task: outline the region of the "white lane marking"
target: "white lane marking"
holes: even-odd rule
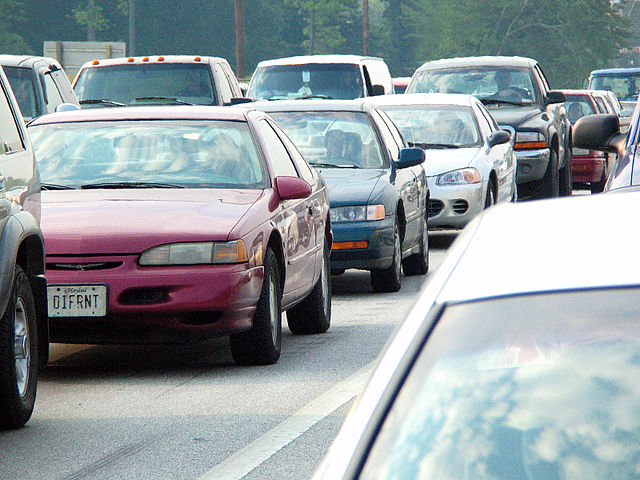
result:
[[[259,437],[244,448],[235,453],[198,478],[197,480],[239,480],[308,430],[314,425],[351,400],[362,390],[376,362],[371,362],[343,381],[333,387],[275,427]]]

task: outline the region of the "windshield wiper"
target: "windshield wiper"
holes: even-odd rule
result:
[[[361,168],[360,166],[351,164],[348,165],[342,164],[318,163],[309,162],[311,163],[309,164],[315,167],[326,168],[348,168],[357,169]]]
[[[526,103],[522,102],[512,101],[502,99],[485,97],[486,98],[479,98],[479,99],[484,105],[497,104],[503,104],[519,106],[529,105],[532,103]]]
[[[410,142],[407,143],[412,147],[416,147],[424,149],[453,149],[462,148],[461,145],[441,143],[432,143]]]
[[[146,96],[144,97],[139,97],[135,98],[135,101],[143,101],[148,100],[155,101],[153,100],[169,101],[184,105],[193,105],[195,104],[180,99],[175,97],[159,96]]]
[[[168,183],[151,182],[129,181],[121,181],[117,182],[106,182],[87,184],[81,186],[80,189],[116,189],[139,188],[185,188],[183,185]]]
[[[44,190],[72,190],[76,188],[70,186],[57,184],[45,183],[41,183],[41,189]]]
[[[126,104],[106,99],[84,99],[86,100],[81,100],[78,102],[82,105],[98,105],[119,106],[126,106]]]
[[[309,95],[297,96],[292,98],[293,100],[308,99],[333,99],[333,97],[328,95],[315,94],[311,94]]]

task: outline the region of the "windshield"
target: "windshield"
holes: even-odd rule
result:
[[[10,85],[17,100],[23,117],[27,120],[34,118],[40,115],[41,109],[37,100],[37,94],[36,79],[32,70],[28,68],[19,67],[3,66],[3,69],[9,81]]]
[[[616,96],[622,101],[636,101],[638,97],[638,89],[640,85],[640,73],[633,74],[607,75],[592,76],[589,88],[595,90],[606,90],[613,91]]]
[[[399,393],[383,425],[360,479],[385,479],[396,478],[429,479],[523,480],[542,479],[559,480],[637,478],[640,461],[640,382],[640,326],[637,288],[520,296],[455,305],[446,307]]]
[[[475,118],[469,107],[456,107],[440,105],[431,105],[427,106],[382,106],[382,108],[393,121],[409,144],[426,148],[430,145],[450,145],[456,147],[472,147],[481,145],[481,138]]]
[[[243,122],[219,121],[163,121],[80,122],[48,124],[29,127],[29,133],[35,150],[36,160],[44,188],[78,187],[99,183],[138,182],[165,183],[191,187],[262,188],[266,177],[247,124]]]
[[[291,139],[299,150],[311,165],[360,168],[388,168],[388,163],[382,154],[379,142],[368,117],[365,113],[355,112],[313,111],[309,112],[270,112],[270,114]]]
[[[424,70],[417,72],[415,78],[407,90],[407,93],[454,93],[471,94],[482,100],[489,99],[498,102],[521,104],[527,104],[538,103],[537,94],[533,84],[530,72],[526,69],[489,67],[470,67],[444,70]]]
[[[580,118],[586,115],[596,114],[594,106],[590,99],[587,95],[576,95],[566,94],[567,101],[565,105],[570,123],[573,124]]]
[[[358,65],[352,64],[305,64],[262,67],[257,69],[251,82],[247,96],[255,100],[265,100],[307,98],[353,99],[363,97],[363,85]]]
[[[167,103],[187,103],[201,105],[215,105],[215,93],[208,64],[165,63],[153,64],[131,64],[87,68],[83,69],[74,87],[75,92],[81,104],[89,100],[104,99],[128,105],[145,104],[152,102],[154,97],[159,97]]]

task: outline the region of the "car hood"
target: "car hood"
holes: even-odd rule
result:
[[[541,113],[540,106],[510,107],[490,105],[486,107],[499,125],[509,125],[515,128],[535,116]]]
[[[468,167],[472,162],[480,150],[477,146],[473,148],[447,149],[425,149],[425,161],[424,165],[426,172],[429,177],[441,174],[453,170]]]
[[[156,245],[180,241],[196,241],[227,240],[231,230],[262,194],[263,190],[187,189],[146,189],[142,190],[94,190],[42,191],[42,227],[47,255],[66,254],[84,255],[138,253]]]
[[[366,204],[383,176],[389,175],[389,171],[384,169],[352,169],[330,168],[317,169],[324,179],[327,186],[328,196],[330,203],[332,207],[344,205]]]

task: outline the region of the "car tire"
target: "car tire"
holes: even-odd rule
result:
[[[556,152],[552,149],[551,152],[549,162],[544,177],[538,182],[537,182],[536,197],[541,199],[544,198],[551,198],[559,196],[559,182],[558,159]]]
[[[310,294],[301,302],[287,311],[287,321],[290,331],[295,334],[317,334],[326,332],[330,328],[331,314],[331,286],[330,261],[330,251],[327,243],[325,242],[323,253],[320,277],[318,279]]]
[[[402,261],[402,268],[406,276],[407,275],[423,275],[427,273],[429,269],[429,250],[428,227],[426,218],[422,218],[420,245],[419,246],[420,250],[419,252],[408,257]]]
[[[487,185],[487,190],[485,198],[484,210],[488,208],[496,203],[496,199],[493,179],[490,178]]]
[[[592,182],[590,185],[590,190],[592,194],[596,193],[600,193],[604,191],[605,184],[607,179],[603,171],[601,178],[598,182]]]
[[[231,353],[234,361],[240,365],[266,365],[276,363],[281,353],[282,330],[282,311],[281,307],[282,297],[280,282],[279,263],[275,254],[271,248],[267,248],[264,264],[264,280],[254,316],[252,328],[248,331],[230,336]]]
[[[16,266],[11,294],[4,314],[0,320],[0,430],[22,427],[29,419],[33,411],[35,401],[38,372],[38,356],[37,323],[35,303],[29,279],[20,266]]]
[[[389,268],[382,270],[372,270],[370,273],[370,279],[373,291],[376,292],[396,292],[400,290],[401,286],[401,270],[402,266],[401,257],[401,244],[399,232],[399,226],[396,220],[394,227],[394,252],[391,266]]]
[[[565,166],[560,170],[559,177],[559,196],[571,196],[573,187],[572,183],[571,162],[572,157],[569,152],[565,157]]]

